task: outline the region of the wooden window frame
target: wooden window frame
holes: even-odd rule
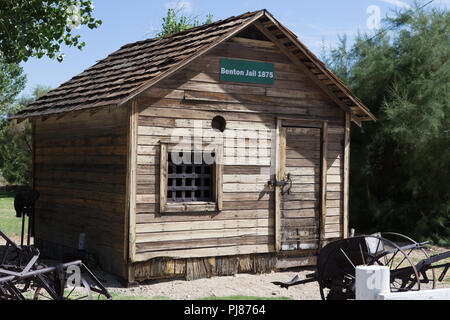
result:
[[[215,146],[215,152],[217,161],[213,164],[213,177],[214,179],[212,187],[214,201],[208,202],[197,201],[193,202],[168,202],[167,196],[168,186],[168,166],[169,154],[174,146],[170,142],[160,141],[160,183],[159,206],[160,213],[205,213],[210,212],[217,213],[222,211],[223,203],[223,145],[219,145]],[[205,150],[201,150],[203,153]]]

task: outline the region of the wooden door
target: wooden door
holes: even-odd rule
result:
[[[324,174],[322,168],[326,168],[326,138],[327,126],[320,123],[318,127],[282,126],[280,130],[280,156],[279,179],[288,182],[284,187],[280,187],[279,206],[279,249],[283,251],[320,249],[324,234],[326,207],[325,201],[326,169]]]

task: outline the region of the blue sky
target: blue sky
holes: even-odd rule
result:
[[[200,0],[93,0],[95,6],[94,15],[103,21],[102,27],[90,31],[86,26],[76,30],[86,43],[86,47],[81,51],[71,48],[64,48],[65,58],[62,63],[47,58],[33,59],[21,64],[28,78],[27,86],[23,93],[29,95],[37,85],[45,85],[55,88],[105,57],[125,44],[155,36],[161,27],[162,19],[165,15],[168,8],[177,5],[181,6],[187,15],[198,16],[199,20],[203,21],[208,13],[212,13],[214,21],[247,12],[266,8],[283,24],[296,34],[302,42],[308,46],[314,53],[319,54],[323,43],[329,46],[335,46],[339,35],[347,34],[350,42],[359,31],[366,32],[377,32],[373,29],[369,30],[367,22],[373,11],[368,12],[369,7],[378,6],[382,18],[394,9],[412,4],[412,0],[296,0],[280,0],[276,1],[260,0],[228,0],[224,1]],[[450,8],[450,0],[436,0],[429,6],[438,6]]]

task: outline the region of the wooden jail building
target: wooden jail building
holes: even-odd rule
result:
[[[80,249],[80,238],[84,239],[84,250],[94,257],[103,270],[114,273],[128,283],[150,279],[175,278],[191,279],[247,272],[263,272],[313,264],[320,248],[331,240],[346,237],[348,228],[350,124],[376,120],[368,108],[290,31],[265,10],[260,10],[166,36],[128,44],[39,99],[12,117],[18,121],[28,120],[32,123],[33,145],[33,188],[41,194],[35,209],[35,243],[43,255],[61,259]]]

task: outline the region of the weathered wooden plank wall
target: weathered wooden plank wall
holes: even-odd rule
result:
[[[342,236],[342,162],[345,119],[344,112],[285,56],[272,42],[235,38],[221,44],[205,56],[199,58],[180,71],[139,96],[136,216],[136,262],[158,257],[188,258],[273,252],[274,248],[274,205],[273,192],[266,186],[270,177],[272,131],[276,126],[276,116],[296,116],[329,121],[329,133],[326,238]],[[249,163],[234,164],[230,154],[244,152],[237,147],[225,149],[223,211],[216,215],[188,214],[159,214],[158,209],[159,140],[168,139],[176,127],[178,134],[194,134],[194,120],[202,120],[203,134],[214,136],[209,129],[211,120],[215,115],[222,115],[227,121],[227,128],[244,130],[249,133],[268,133],[267,157],[259,158],[256,166]],[[275,63],[275,84],[269,85],[226,83],[219,81],[220,57],[266,61]],[[304,184],[305,192],[309,187],[314,185]],[[305,179],[309,181],[312,175],[306,174]]]
[[[76,253],[80,233],[86,233],[86,250],[94,254],[104,269],[126,277],[125,226],[126,165],[127,161],[127,108],[106,108],[92,115],[88,112],[68,114],[61,119],[51,118],[44,121],[35,120],[35,171],[34,182],[36,190],[40,192],[40,198],[36,206],[36,243],[43,247],[44,252],[55,250],[60,253],[69,248],[74,249]]]
[[[281,246],[282,250],[313,249],[317,249],[319,236],[320,196],[320,179],[321,167],[320,154],[321,146],[320,142],[321,128],[299,128],[289,127],[283,128],[286,141],[285,154],[285,174],[290,173],[293,182],[289,194],[284,194],[281,199]]]

